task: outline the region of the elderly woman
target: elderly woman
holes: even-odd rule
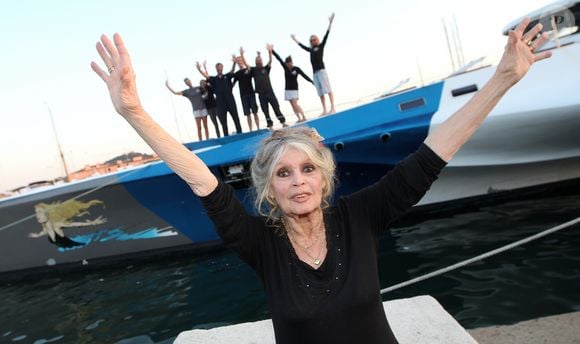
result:
[[[109,72],[103,70],[93,61],[92,68],[107,84],[114,107],[158,154],[191,188],[201,199],[220,236],[257,272],[266,291],[278,343],[397,343],[396,339],[389,327],[381,302],[377,265],[377,234],[394,219],[419,201],[444,166],[470,137],[505,93],[525,75],[533,63],[550,56],[549,52],[534,53],[546,39],[539,25],[524,33],[530,21],[525,19],[510,35],[504,55],[491,79],[467,104],[430,134],[418,151],[406,159],[375,184],[337,201],[335,206],[329,206],[328,200],[333,191],[334,164],[331,152],[319,143],[321,137],[306,127],[275,131],[263,143],[252,164],[252,176],[256,192],[256,203],[260,216],[248,214],[230,186],[217,179],[200,159],[163,130],[142,108],[136,89],[134,73],[126,47],[118,34],[114,34],[114,43],[103,35],[96,48]]]

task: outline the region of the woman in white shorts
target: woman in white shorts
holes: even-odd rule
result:
[[[284,69],[285,73],[285,100],[289,101],[292,107],[292,108],[298,119],[299,123],[307,120],[301,107],[298,103],[299,96],[298,85],[298,75],[300,75],[306,80],[311,83],[314,82],[298,67],[293,65],[293,62],[291,56],[289,56],[283,61],[279,55],[273,50],[273,45],[268,45],[269,49],[271,49],[272,53],[275,57],[280,63]]]
[[[202,124],[204,129],[206,139],[209,139],[209,133],[208,129],[207,120],[208,112],[205,106],[205,102],[202,96],[202,92],[201,88],[197,86],[193,87],[190,79],[186,78],[185,77],[184,82],[188,87],[188,88],[182,91],[177,92],[172,89],[169,85],[168,81],[166,81],[165,85],[173,94],[177,95],[181,95],[189,99],[192,105],[193,109],[193,113],[196,123],[198,139],[199,141],[203,141],[202,130]]]

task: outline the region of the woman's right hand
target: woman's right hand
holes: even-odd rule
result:
[[[113,35],[114,45],[107,36],[103,34],[100,41],[96,43],[96,48],[108,71],[101,69],[97,63],[91,61],[91,67],[101,78],[107,85],[114,108],[118,113],[124,117],[135,115],[143,112],[139,97],[137,92],[135,80],[135,75],[128,52],[120,35],[117,33]]]

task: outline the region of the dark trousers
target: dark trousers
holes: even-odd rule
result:
[[[207,109],[208,114],[214,126],[216,134],[216,135],[219,139],[221,137],[220,132],[219,126],[217,120],[217,112],[215,107]]]
[[[227,113],[229,112],[234,122],[236,129],[237,134],[242,133],[241,125],[239,119],[236,105],[235,100],[231,94],[224,97],[217,97],[217,109],[216,107],[218,118],[222,126],[223,131],[225,136],[229,136],[227,120]]]
[[[280,123],[285,123],[285,116],[281,113],[278,101],[274,93],[272,91],[267,93],[259,93],[259,99],[260,105],[265,116],[267,121],[267,127],[271,127],[273,124],[269,114],[269,104],[271,105]]]

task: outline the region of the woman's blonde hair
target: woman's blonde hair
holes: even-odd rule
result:
[[[274,175],[274,168],[286,151],[291,148],[304,152],[316,167],[321,171],[324,182],[322,193],[322,209],[328,207],[330,198],[334,192],[335,182],[335,170],[336,166],[332,152],[320,142],[324,140],[315,129],[303,126],[274,130],[269,138],[263,140],[251,164],[251,174],[255,195],[255,206],[259,213],[264,216],[273,224],[280,223],[282,213],[275,200],[271,195],[271,182]]]

